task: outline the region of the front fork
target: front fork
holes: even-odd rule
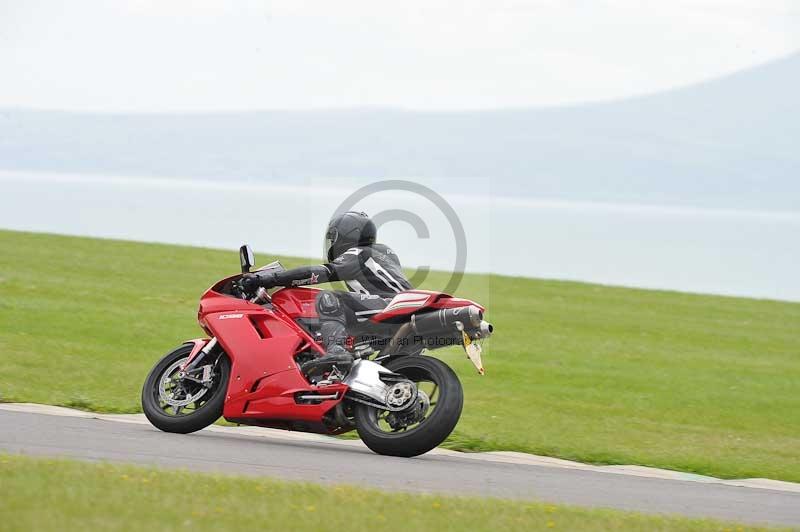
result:
[[[205,365],[204,370],[201,378],[199,379],[188,375],[200,367],[202,363],[217,345],[217,339],[213,336],[210,340],[202,339],[192,340],[194,346],[186,362],[180,371],[179,377],[188,379],[204,385],[211,381],[210,377],[211,365]]]

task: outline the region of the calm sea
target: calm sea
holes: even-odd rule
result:
[[[466,235],[466,271],[585,281],[608,284],[800,301],[800,212],[766,212],[553,201],[485,197],[455,188],[438,191],[455,210]],[[323,230],[330,215],[352,190],[330,187],[321,179],[302,187],[173,179],[37,174],[1,171],[0,176],[0,228],[49,232],[236,249],[243,241],[251,244],[265,263],[271,253],[313,257],[321,257]],[[407,192],[385,191],[364,198],[356,207],[373,215],[384,212],[380,240],[393,247],[406,265],[450,270],[455,265],[458,245],[450,219],[428,198]],[[426,227],[418,232],[410,220],[420,219]]]

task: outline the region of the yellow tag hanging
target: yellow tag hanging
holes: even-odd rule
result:
[[[481,358],[482,349],[481,345],[472,341],[472,340],[466,332],[462,330],[463,344],[467,356],[476,368],[480,375],[484,375],[485,373]]]

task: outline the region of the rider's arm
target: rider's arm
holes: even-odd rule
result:
[[[306,266],[291,269],[275,273],[271,272],[255,273],[259,280],[259,284],[267,289],[277,286],[302,286],[342,280],[343,281],[353,279],[360,270],[359,253],[358,247],[353,250],[349,250],[332,262],[327,264]]]
[[[327,265],[311,265],[291,269],[280,272],[254,272],[258,279],[258,284],[266,288],[272,288],[278,286],[297,286],[317,284],[337,280],[331,275],[333,271],[329,269]]]

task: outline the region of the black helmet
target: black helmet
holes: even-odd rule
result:
[[[349,211],[342,214],[337,215],[330,221],[326,232],[325,247],[328,261],[332,261],[348,249],[360,245],[370,245],[375,243],[377,230],[375,225],[366,213]]]

